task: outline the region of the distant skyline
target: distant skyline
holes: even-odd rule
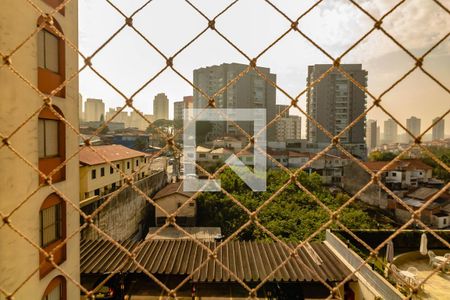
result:
[[[165,66],[165,60],[127,26],[103,49],[92,60],[93,66],[128,97]],[[264,1],[258,0],[241,0],[216,20],[216,28],[251,57],[256,56],[279,36],[289,28],[290,23]],[[167,56],[171,56],[206,27],[206,20],[182,0],[163,1],[154,0],[133,18],[133,24]],[[372,21],[347,0],[324,1],[299,22],[299,28],[333,56],[337,57],[374,26]],[[415,55],[420,56],[445,36],[450,25],[446,12],[432,1],[411,0],[402,5],[382,22],[384,28]],[[417,69],[401,83],[383,97],[381,104],[406,126],[406,119],[413,115],[422,119],[422,130],[430,126],[433,119],[450,109],[450,95],[421,71]],[[368,72],[368,90],[377,97],[415,64],[413,60],[380,31],[375,31],[342,59],[342,63],[361,63]],[[293,97],[306,88],[307,65],[332,62],[296,32],[291,32],[259,58],[258,65],[270,68],[277,76],[277,84]],[[123,17],[105,1],[79,0],[79,46],[82,53],[89,56],[118,29],[124,24]],[[216,33],[210,30],[175,58],[173,66],[192,82],[193,69],[229,62],[248,63],[245,57],[229,45]],[[170,101],[168,116],[173,117],[173,102],[193,93],[192,87],[169,69],[164,72],[133,99],[136,108],[146,113],[153,113],[153,97],[159,93],[165,93]],[[80,75],[80,92],[84,98],[102,98],[108,108],[124,105],[124,99],[87,68]],[[450,86],[450,39],[447,39],[429,54],[424,61],[424,68],[446,86]],[[295,19],[315,2],[279,0],[275,4],[290,17]],[[378,18],[395,5],[395,1],[387,0],[374,1],[358,0],[361,5]],[[218,0],[213,2],[205,0],[191,1],[212,18],[232,1]],[[113,2],[128,15],[147,1],[118,1]],[[368,119],[375,119],[380,124],[390,117],[377,108],[368,113]],[[277,104],[288,104],[290,100],[277,90]],[[446,116],[445,134],[450,134],[450,117]],[[300,100],[300,106],[305,110],[305,96]],[[102,15],[100,23],[97,15],[100,10]],[[291,114],[301,114],[297,111],[291,110]],[[368,96],[368,106],[372,102]]]

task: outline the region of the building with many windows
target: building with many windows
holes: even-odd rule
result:
[[[276,130],[276,140],[280,142],[284,142],[287,140],[301,140],[301,120],[300,116],[291,115],[291,116],[281,118],[277,120],[275,124]]]
[[[80,150],[80,199],[82,203],[110,193],[124,184],[124,176],[128,176],[132,174],[135,180],[139,180],[148,175],[150,171],[149,166],[149,155],[145,153],[131,149],[121,145],[101,145],[97,146],[91,146],[94,150],[86,147]],[[107,162],[112,162],[112,165]]]
[[[377,121],[375,120],[369,120],[367,121],[366,132],[366,142],[368,151],[370,151],[377,147],[378,139],[378,132]]]
[[[421,131],[421,119],[413,116],[406,120],[406,126],[409,131],[415,136],[416,136],[420,135]],[[408,135],[408,137],[409,141],[413,141],[413,139],[412,137]]]
[[[384,121],[384,138],[383,140],[384,144],[391,144],[397,142],[398,142],[398,125],[393,119],[389,119]]]
[[[7,67],[0,68],[0,119],[2,138],[7,137],[0,152],[1,167],[0,172],[0,210],[5,219],[24,236],[19,235],[4,224],[1,230],[0,247],[0,283],[2,292],[0,298],[4,299],[4,293],[14,293],[14,299],[80,299],[79,288],[64,276],[65,272],[79,283],[79,215],[75,209],[79,204],[79,157],[72,155],[78,151],[78,137],[64,121],[68,122],[77,129],[79,124],[79,94],[77,76],[64,85],[65,80],[78,71],[78,55],[66,44],[65,39],[78,46],[78,1],[66,2],[65,7],[52,15],[41,16],[25,1],[2,1],[0,11],[0,48],[3,55],[8,55],[26,40],[24,44],[7,60],[35,89],[30,87]],[[35,4],[45,13],[51,13],[64,0],[34,0]],[[46,258],[45,252],[51,255],[53,261],[64,273],[60,271]],[[20,125],[26,116],[30,118],[26,123]],[[49,97],[44,104],[43,97]],[[41,31],[35,32],[40,25]]]
[[[267,123],[275,117],[276,107],[276,97],[275,88],[253,70],[251,70],[221,93],[215,97],[215,101],[216,107],[233,109],[242,108],[265,108]],[[198,87],[208,95],[212,96],[247,68],[248,65],[233,63],[225,63],[223,64],[201,68],[194,70],[194,85]],[[231,122],[222,121],[213,123],[212,136],[216,138],[221,138],[225,136],[242,136],[242,132]],[[194,101],[194,108],[205,108],[208,104],[208,100],[196,90],[194,90],[193,103]],[[257,69],[273,82],[276,83],[276,75],[270,72],[269,68],[260,67]],[[235,122],[248,133],[253,134],[253,122]],[[275,130],[273,126],[267,129],[267,140],[274,140],[275,136]]]
[[[337,70],[333,70],[317,84],[307,92],[307,113],[329,132],[334,136],[343,131],[348,125],[365,111],[366,105],[366,96],[364,92]],[[344,146],[348,146],[349,150],[354,154],[363,157],[366,155],[365,134],[365,117],[364,117],[341,136],[340,141]],[[331,139],[311,121],[307,119],[307,138],[309,143],[316,144],[321,148],[331,143]],[[367,87],[367,71],[363,69],[361,64],[343,64],[340,67],[364,87]],[[332,65],[324,64],[317,64],[308,67],[307,85],[310,86],[332,67]]]
[[[169,108],[169,100],[165,93],[159,93],[154,97],[153,106],[153,111],[154,119],[157,120],[161,119],[168,120]]]
[[[433,141],[437,140],[440,140],[445,138],[445,121],[446,120],[442,119],[439,121],[438,122],[439,118],[438,116],[437,118],[433,119],[433,124],[435,124],[432,129],[432,139]]]

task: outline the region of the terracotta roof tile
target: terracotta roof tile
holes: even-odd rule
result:
[[[102,164],[106,162],[102,157],[103,156],[108,160],[112,162],[115,161],[127,159],[144,156],[148,156],[146,153],[134,150],[121,145],[101,145],[97,146],[91,146],[96,152],[89,148],[90,147],[83,147],[80,152],[79,156],[81,164],[86,165],[95,165]],[[101,156],[96,153],[97,151]]]

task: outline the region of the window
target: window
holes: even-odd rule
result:
[[[117,173],[119,169],[120,171],[120,165],[118,164],[116,164],[117,170],[118,168]]]
[[[105,169],[103,166],[100,170],[100,174],[102,178],[103,177],[105,176]]]
[[[205,158],[207,156],[204,154],[199,154],[200,159],[201,158]]]
[[[100,189],[95,189],[94,194],[94,195],[99,196],[100,194]]]
[[[66,299],[66,281],[64,277],[62,276],[58,276],[53,279],[52,280],[47,287],[42,298],[42,300],[62,300]]]
[[[39,114],[37,125],[37,138],[38,150],[37,148],[39,163],[39,170],[43,173],[47,175],[51,173],[56,168],[65,161],[65,125],[54,112],[55,111],[62,117],[64,116],[58,107],[52,106],[54,110],[53,112],[49,107],[43,108]],[[52,175],[52,182],[57,182],[65,179],[65,167],[62,167]],[[40,177],[40,183],[44,182],[44,178]]]
[[[190,202],[189,205],[190,207],[194,207],[195,205],[195,203],[194,202]]]
[[[136,161],[136,166],[140,165],[139,164],[139,161],[137,159]]]
[[[127,162],[127,169],[130,169],[130,162]]]
[[[62,228],[61,219],[61,203],[51,206],[40,211],[41,235],[41,246],[45,247],[51,243],[61,238],[61,226]]]
[[[58,125],[59,121],[55,120],[45,119],[38,119],[38,134],[39,154],[39,158],[54,157],[59,155],[59,151],[58,146],[59,145],[58,138],[59,140],[58,133]]]
[[[113,174],[114,170],[113,167],[110,166],[110,174]]]
[[[37,43],[38,87],[40,91],[46,94],[51,94],[53,90],[57,89],[65,80],[65,43],[59,36],[58,34],[64,34],[60,26],[53,17],[53,23],[57,31],[56,31],[47,24],[37,33]],[[65,97],[65,88],[61,88],[55,95],[59,97]],[[38,20],[37,26],[39,26],[46,21],[42,16]],[[47,0],[54,2],[55,0]]]
[[[38,67],[49,70],[58,73],[59,71],[59,64],[58,41],[58,37],[46,30],[43,30],[38,33]]]
[[[96,178],[96,170],[94,169],[92,170],[91,171],[91,178],[94,179]]]
[[[65,202],[55,193],[50,195],[46,198],[41,206],[39,213],[39,227],[40,239],[39,244],[47,252],[51,251],[59,245],[66,237],[66,209]],[[46,261],[45,255],[39,252],[40,266],[40,278],[42,278],[54,268],[52,264]],[[66,260],[66,245],[61,246],[53,252],[54,262],[59,265]]]

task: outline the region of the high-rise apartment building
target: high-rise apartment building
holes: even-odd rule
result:
[[[366,132],[366,142],[368,151],[370,151],[377,147],[377,121],[375,120],[369,120],[367,121]]]
[[[290,117],[289,116],[289,110],[285,111],[289,106],[290,105],[286,105],[276,104],[276,115],[280,115],[284,118]]]
[[[98,99],[88,98],[85,102],[85,111],[84,113],[85,121],[91,122],[89,121],[99,121],[103,118],[105,117],[105,105],[103,101],[104,100]]]
[[[159,93],[154,97],[153,108],[153,113],[155,120],[164,119],[164,120],[168,120],[169,105],[169,100],[165,93]]]
[[[334,70],[307,92],[307,112],[327,130],[332,134],[337,135],[353,121],[365,111],[366,105],[366,94],[338,71]],[[340,139],[341,144],[346,145],[352,153],[361,156],[365,156],[365,116],[351,128],[342,135]],[[313,122],[307,120],[307,141],[322,147],[330,144],[330,138],[323,133]],[[344,64],[340,66],[361,85],[367,88],[367,71],[363,69],[361,64]],[[333,65],[323,64],[317,64],[308,67],[308,71],[307,84],[310,85],[327,71]]]
[[[234,84],[230,86],[222,93],[215,97],[215,103],[217,108],[265,108],[267,123],[275,117],[275,88],[258,75],[255,71],[251,70],[241,78]],[[248,65],[233,63],[224,63],[224,64],[206,67],[194,70],[194,84],[210,96],[214,94],[248,67]],[[242,134],[239,129],[234,126],[232,122],[214,122],[213,127],[212,135],[216,137],[231,136],[241,136]],[[196,90],[194,90],[194,108],[205,108],[209,102]],[[272,81],[276,83],[276,75],[271,73],[269,68],[260,67],[257,69]],[[253,134],[253,122],[235,122],[247,132]],[[275,140],[275,130],[272,126],[267,133],[267,140]]]
[[[178,101],[174,102],[174,120],[183,120],[184,113],[184,109],[192,109],[193,107],[193,96],[184,96],[183,99],[183,101]]]
[[[79,148],[79,139],[66,123],[60,120],[59,115],[77,129],[79,125],[79,101],[78,78],[72,78],[64,88],[51,97],[51,102],[43,107],[44,101],[34,89],[26,87],[23,81],[6,67],[0,69],[0,121],[2,133],[5,137],[22,127],[7,140],[19,156],[4,146],[0,154],[0,210],[13,227],[25,236],[18,235],[3,222],[0,231],[0,299],[9,299],[3,293],[14,293],[13,299],[80,299],[80,291],[64,274],[55,268],[35,246],[39,247],[48,253],[52,253],[53,262],[76,281],[80,283],[79,248],[79,226],[80,216],[74,208],[79,206],[79,164],[78,155],[72,156]],[[67,1],[63,12],[52,12],[63,0],[35,0],[33,5],[52,17],[44,19],[25,1],[0,1],[0,48],[3,55],[7,55],[18,46],[42,24],[42,29],[29,39],[12,57],[12,63],[28,81],[47,96],[78,71],[78,56],[58,33],[55,28],[77,47],[78,43],[78,1]],[[24,163],[19,155],[33,165],[36,170]],[[68,159],[64,167],[57,167]],[[21,125],[29,117],[28,121]]]
[[[421,119],[413,116],[406,120],[406,126],[409,131],[415,136],[416,136],[420,135],[421,131]],[[413,139],[412,137],[408,135],[409,142],[410,141],[414,140]]]
[[[276,140],[280,142],[284,142],[287,140],[301,140],[301,120],[300,116],[291,115],[293,116],[281,118],[277,120],[275,124],[276,130]]]
[[[173,103],[174,107],[174,120],[183,120],[183,116],[184,102],[182,101],[177,101]]]
[[[445,121],[446,120],[442,119],[438,122],[439,118],[438,116],[437,118],[433,119],[433,124],[436,123],[433,127],[432,130],[432,140],[437,140],[444,139],[445,137]]]
[[[390,144],[398,142],[398,124],[392,119],[387,119],[389,120],[384,121],[384,135],[383,142],[386,144]]]

